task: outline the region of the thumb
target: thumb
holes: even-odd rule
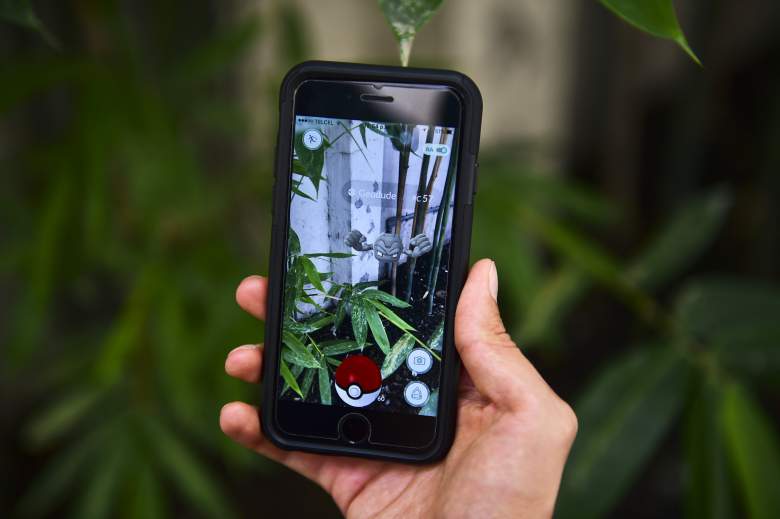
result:
[[[540,376],[520,351],[505,330],[497,304],[498,278],[495,262],[484,258],[473,265],[459,299],[455,321],[455,344],[465,367],[479,392],[494,402],[509,404],[517,403],[530,388],[529,384],[543,383]]]
[[[500,315],[497,303],[498,281],[496,265],[492,260],[482,259],[474,264],[462,291],[456,314],[456,342],[470,342],[503,338],[508,338]]]

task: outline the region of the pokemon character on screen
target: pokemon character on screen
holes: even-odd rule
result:
[[[381,390],[382,379],[380,369],[370,358],[364,355],[351,355],[342,361],[335,373],[335,386],[338,396],[347,404],[354,407],[364,407],[374,402],[378,397]]]
[[[411,238],[408,249],[404,249],[401,239],[398,235],[387,233],[380,234],[375,241],[373,245],[366,243],[366,238],[360,231],[352,229],[347,235],[344,241],[345,245],[359,251],[363,251],[374,250],[374,255],[377,260],[381,262],[389,262],[396,263],[400,260],[402,252],[413,258],[417,258],[429,252],[432,248],[432,244],[425,234],[419,234]]]

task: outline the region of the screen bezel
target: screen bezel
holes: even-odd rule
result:
[[[379,122],[397,122],[432,125],[455,128],[459,149],[463,147],[462,118],[462,102],[456,91],[449,86],[312,79],[302,82],[295,91],[293,102],[291,135],[295,130],[295,117],[302,116],[337,118]],[[432,417],[401,413],[392,413],[345,407],[303,403],[280,399],[278,393],[280,375],[276,369],[274,417],[281,431],[292,437],[342,445],[348,444],[338,437],[338,423],[344,415],[359,412],[372,423],[372,439],[363,446],[369,448],[412,452],[427,448],[435,441],[444,399],[439,399],[437,417]],[[285,245],[289,227],[289,213],[290,183],[288,177],[285,181]],[[457,223],[461,181],[460,175],[456,178],[455,205],[452,217],[453,227]],[[393,102],[367,101],[360,98],[363,94],[393,97]],[[445,317],[449,321],[454,313],[452,297],[447,297]],[[292,158],[292,144],[284,157],[289,175]],[[443,387],[447,370],[442,370],[439,387]],[[281,335],[282,322],[278,322],[277,338]],[[277,348],[276,364],[281,350]],[[444,329],[451,330],[451,322]],[[458,163],[463,159],[459,153]],[[455,165],[460,173],[460,164]]]

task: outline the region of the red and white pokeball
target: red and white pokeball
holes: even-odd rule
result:
[[[374,402],[378,397],[381,390],[382,379],[380,369],[370,358],[364,355],[351,355],[343,360],[337,369],[335,375],[335,388],[338,395],[346,404],[355,407],[364,407]]]

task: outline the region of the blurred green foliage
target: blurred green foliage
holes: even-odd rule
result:
[[[231,474],[264,468],[263,461],[224,440],[216,424],[220,404],[240,397],[256,402],[257,394],[221,374],[225,354],[232,346],[261,338],[260,325],[236,309],[232,294],[241,276],[265,269],[273,138],[248,146],[244,139],[248,121],[235,88],[238,64],[267,23],[283,23],[276,77],[306,54],[300,22],[291,7],[276,7],[270,21],[215,19],[209,10],[190,8],[185,21],[176,1],[145,5],[150,12],[129,13],[116,1],[84,3],[72,10],[74,30],[63,42],[67,53],[29,45],[0,64],[0,111],[5,134],[0,167],[4,188],[0,193],[0,281],[9,294],[0,332],[3,342],[0,386],[25,408],[3,403],[20,425],[12,434],[38,463],[32,483],[10,511],[19,517],[53,515],[64,509],[79,517],[164,517],[180,507],[214,518],[235,514],[230,494]],[[562,364],[573,356],[562,333],[572,312],[595,292],[618,300],[635,327],[621,354],[605,360],[598,373],[583,375],[574,404],[581,425],[561,491],[559,517],[601,517],[613,511],[672,433],[680,435],[688,517],[773,517],[778,509],[780,455],[775,427],[756,395],[755,381],[776,374],[780,363],[780,289],[759,280],[686,275],[722,232],[732,204],[733,186],[725,185],[685,201],[636,253],[615,255],[602,239],[624,218],[615,201],[505,150],[483,151],[472,254],[497,260],[506,324],[528,353],[557,357]],[[2,17],[40,26],[26,2],[2,2]],[[276,84],[253,95],[253,102],[274,106]]]

